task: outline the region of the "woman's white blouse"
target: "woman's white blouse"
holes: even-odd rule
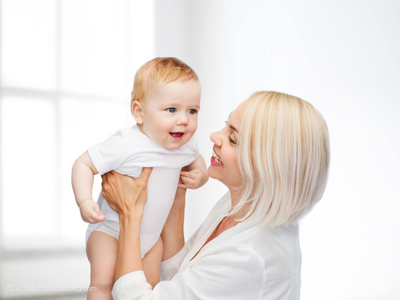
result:
[[[270,300],[274,299],[285,300],[294,300],[300,298],[300,287],[301,255],[298,238],[299,234],[298,225],[285,226],[271,229],[264,226],[245,223],[241,223],[223,232],[219,236],[207,243],[194,259],[192,259],[202,246],[231,207],[230,196],[228,192],[214,207],[207,218],[197,231],[177,254],[161,264],[161,282],[152,290],[141,270],[124,275],[115,282],[112,292],[114,300],[146,300],[150,299],[159,300],[224,299],[228,300],[239,299],[248,300],[257,299]]]

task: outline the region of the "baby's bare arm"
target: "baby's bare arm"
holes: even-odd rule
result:
[[[92,186],[93,188],[94,175],[99,174],[93,163],[87,151],[81,155],[75,162],[72,169],[72,185],[78,207],[85,201],[92,198]]]
[[[188,166],[188,171],[190,171],[196,169],[201,170],[203,173],[208,174],[206,165],[203,157],[201,156],[203,155],[199,155],[199,156],[192,164]],[[208,175],[207,176],[208,178]]]
[[[85,222],[92,223],[97,223],[102,221],[106,218],[101,212],[99,207],[97,203],[92,200],[92,190],[94,178],[94,175],[99,174],[93,163],[87,151],[76,160],[73,166],[72,171],[72,185],[75,196],[76,202],[79,207],[82,218]]]

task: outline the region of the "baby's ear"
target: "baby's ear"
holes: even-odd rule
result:
[[[138,101],[133,101],[132,104],[132,113],[135,120],[137,124],[143,124],[143,108],[142,104]]]

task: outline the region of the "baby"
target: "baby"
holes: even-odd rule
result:
[[[88,298],[111,299],[111,291],[114,281],[114,273],[117,255],[117,242],[119,235],[119,221],[118,214],[112,210],[100,193],[97,203],[93,201],[91,193],[94,175],[103,174],[112,170],[135,178],[140,176],[143,167],[154,167],[148,182],[148,199],[145,205],[140,235],[142,258],[157,243],[172,205],[177,187],[196,189],[205,184],[208,179],[206,166],[193,136],[197,128],[197,120],[200,107],[201,88],[197,75],[188,65],[175,58],[157,58],[148,62],[136,72],[131,100],[131,110],[137,125],[116,132],[106,140],[90,148],[75,161],[72,172],[72,184],[76,200],[83,220],[89,224],[86,234],[86,248],[91,267],[91,286],[96,288],[96,292],[89,293]],[[159,274],[146,274],[148,281],[158,281],[159,277]],[[180,171],[187,165],[187,172]]]

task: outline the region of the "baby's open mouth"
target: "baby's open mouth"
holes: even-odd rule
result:
[[[182,132],[170,132],[170,135],[175,138],[179,138],[183,136],[184,133]]]

